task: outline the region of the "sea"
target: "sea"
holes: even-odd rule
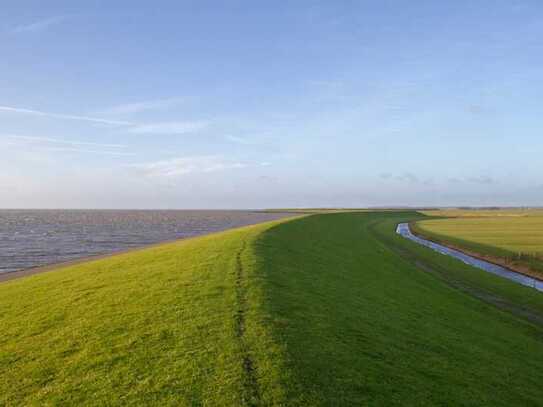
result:
[[[113,253],[160,242],[202,235],[227,229],[279,219],[290,215],[286,213],[242,210],[21,210],[0,210],[0,273],[6,273],[93,256]]]

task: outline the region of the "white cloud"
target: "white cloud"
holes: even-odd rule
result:
[[[51,113],[37,110],[20,108],[13,107],[7,106],[0,106],[0,112],[23,114],[45,117],[54,118],[83,121],[98,123],[103,124],[123,126],[130,126],[135,124],[133,123],[125,121],[112,120],[100,118],[96,118],[84,116],[64,114]]]
[[[135,134],[158,134],[156,135],[168,134],[172,135],[177,134],[186,134],[195,132],[207,127],[208,123],[201,121],[187,121],[183,122],[166,122],[136,125],[130,128],[128,131]]]
[[[225,137],[228,141],[239,144],[249,144],[249,141],[246,139],[245,138],[233,135],[226,135]]]
[[[71,120],[83,121],[101,124],[120,126],[124,127],[129,133],[138,134],[169,135],[176,135],[196,132],[208,126],[208,123],[204,121],[179,121],[148,123],[136,123],[132,122],[76,115],[52,113],[38,110],[13,107],[9,106],[0,106],[0,112],[31,115],[35,116]]]
[[[467,180],[470,182],[478,184],[485,184],[487,185],[495,183],[495,180],[492,178],[488,176],[482,175],[478,176],[469,177]]]
[[[465,183],[470,183],[486,185],[495,184],[497,181],[493,178],[489,176],[483,175],[477,175],[479,176],[462,177],[464,178],[452,177],[448,178],[448,182],[458,184]]]
[[[242,137],[234,135],[226,135],[225,138],[230,142],[237,144],[249,146],[253,146],[261,144],[262,144],[266,141],[263,141],[261,137],[257,139],[258,138],[252,137],[254,138]]]
[[[36,21],[28,24],[23,24],[15,27],[11,30],[14,33],[39,32],[47,29],[52,26],[56,25],[63,22],[67,18],[64,16],[56,16]]]
[[[86,153],[97,154],[101,155],[122,156],[134,156],[135,153],[116,151],[96,150],[79,148],[71,147],[49,147],[44,149],[45,151],[58,152],[65,152]]]
[[[406,172],[408,173],[398,174],[397,175],[390,173],[387,172],[379,174],[379,177],[384,180],[394,180],[404,182],[413,183],[417,183],[421,180],[415,175],[411,173]]]
[[[111,115],[120,115],[138,113],[145,111],[153,110],[164,109],[174,106],[182,102],[182,98],[170,98],[166,99],[157,100],[140,102],[123,104],[112,107],[101,112],[101,113]]]
[[[167,160],[163,160],[149,163],[135,164],[129,166],[135,169],[144,176],[160,178],[173,178],[193,173],[205,173],[221,171],[232,169],[238,169],[247,167],[246,163],[226,159],[219,156],[193,156],[189,157],[180,157]]]
[[[44,137],[12,135],[0,135],[0,145],[7,147],[12,147],[22,149],[25,151],[46,152],[63,152],[86,153],[113,156],[132,156],[136,154],[120,150],[126,146],[115,144],[111,144],[75,141]]]
[[[123,148],[127,146],[118,144],[109,144],[89,142],[73,141],[69,140],[52,138],[46,137],[26,136],[18,135],[1,135],[4,137],[29,143],[40,144],[54,144],[69,145],[76,146],[74,145],[85,146],[107,147],[110,148]]]

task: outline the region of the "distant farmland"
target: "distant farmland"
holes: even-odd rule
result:
[[[419,211],[424,214],[430,216],[459,217],[465,218],[466,217],[472,218],[489,217],[543,217],[543,208],[536,208],[532,209],[524,208],[510,208],[506,209],[447,209],[425,210]]]
[[[414,230],[428,238],[499,259],[513,268],[519,268],[527,267],[543,276],[543,210],[539,209],[509,209],[505,210],[444,210],[423,212],[427,215],[445,217],[441,219],[432,219],[420,221],[414,226]]]

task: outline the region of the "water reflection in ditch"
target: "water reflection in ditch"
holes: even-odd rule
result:
[[[473,266],[496,275],[503,277],[523,285],[534,288],[539,291],[543,291],[543,281],[538,280],[533,278],[513,271],[500,266],[468,255],[457,250],[452,249],[434,242],[418,237],[412,233],[407,223],[400,223],[397,227],[396,232],[406,238],[422,245],[430,248],[438,252],[458,259],[469,265]]]

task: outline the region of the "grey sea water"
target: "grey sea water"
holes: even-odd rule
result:
[[[284,213],[269,213],[254,211],[240,211],[158,210],[0,210],[0,273],[4,273],[67,261],[89,256],[111,253],[158,242],[206,234],[246,225],[282,218],[289,215]]]

